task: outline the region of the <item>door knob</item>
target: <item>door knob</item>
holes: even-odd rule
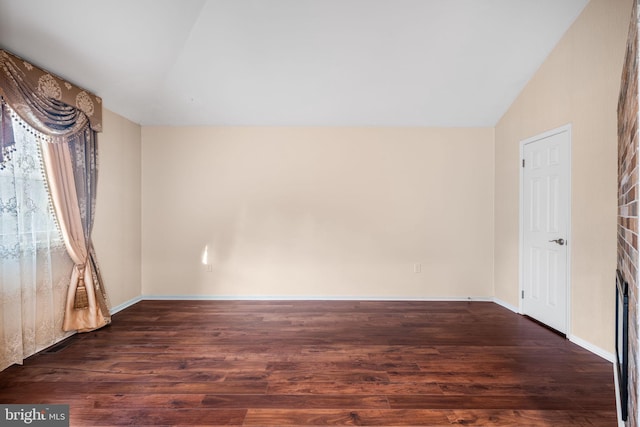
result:
[[[559,239],[550,240],[549,242],[554,242],[561,246],[565,244],[565,240],[563,238],[559,238]]]

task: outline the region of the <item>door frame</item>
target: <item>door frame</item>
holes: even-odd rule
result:
[[[568,243],[566,247],[567,252],[566,279],[566,330],[564,333],[568,339],[571,335],[571,268],[572,260],[571,251],[573,242],[571,228],[571,221],[572,215],[571,211],[572,189],[572,184],[571,180],[572,172],[572,125],[568,124],[548,131],[520,141],[519,164],[519,277],[518,300],[518,309],[520,314],[524,314],[523,309],[523,300],[522,295],[524,288],[524,195],[524,169],[521,164],[524,158],[524,146],[531,143],[565,132],[568,134],[568,148],[567,195],[568,199],[567,208],[567,234],[566,239]]]

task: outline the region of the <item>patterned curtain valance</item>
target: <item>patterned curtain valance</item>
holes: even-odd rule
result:
[[[84,120],[80,116],[85,115],[89,122],[91,129],[97,132],[102,132],[102,111],[101,98],[58,77],[4,50],[0,50],[0,94],[21,118],[40,131],[49,134],[53,131],[60,134],[66,133],[80,125]]]

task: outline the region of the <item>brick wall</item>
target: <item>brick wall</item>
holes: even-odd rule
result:
[[[634,2],[627,46],[627,51],[623,70],[618,110],[618,254],[617,267],[622,273],[624,278],[629,284],[629,400],[628,404],[629,414],[627,425],[631,427],[640,426],[638,418],[638,349],[638,266],[638,126],[638,4],[639,0]]]

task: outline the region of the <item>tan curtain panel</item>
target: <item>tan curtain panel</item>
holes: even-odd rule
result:
[[[64,330],[89,331],[110,323],[107,299],[91,240],[97,176],[97,151],[96,132],[102,131],[102,111],[100,98],[53,75],[4,50],[0,50],[0,96],[26,123],[41,132],[52,137],[51,141],[42,145],[43,161],[52,202],[68,254],[75,264],[72,272],[65,311]],[[10,136],[10,129],[5,129],[4,122],[0,134],[0,164],[12,153],[13,138],[3,138],[4,133]]]
[[[64,143],[47,143],[42,146],[42,154],[48,181],[50,194],[68,254],[75,264],[71,276],[65,308],[63,330],[68,331],[77,330],[82,332],[96,329],[110,323],[110,317],[107,305],[107,297],[97,264],[90,236],[93,220],[95,185],[95,172],[96,160],[95,139],[92,131],[86,129],[84,137],[74,138]]]

